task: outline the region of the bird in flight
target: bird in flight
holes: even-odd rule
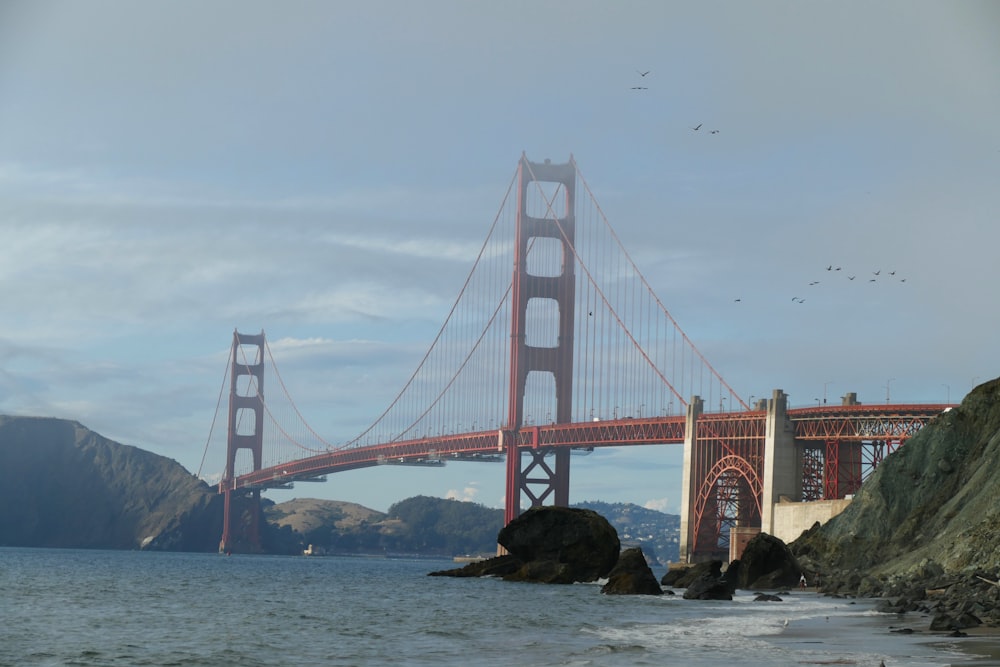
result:
[[[650,73],[650,71],[640,72],[642,71],[636,70],[638,74],[642,77],[644,77]]]
[[[701,123],[696,126],[692,128],[691,129],[695,131],[698,131],[703,124]]]
[[[710,134],[718,134],[719,132],[719,130],[717,129],[710,131]]]
[[[735,300],[734,298],[734,302],[741,302],[741,298],[736,298]]]
[[[876,271],[872,273],[876,276],[880,275],[880,270]]]
[[[854,280],[856,276],[855,276],[851,275],[853,276],[848,276],[849,280]]]
[[[634,86],[630,89],[635,90],[645,90],[649,89],[646,87],[638,86]]]
[[[819,284],[820,281],[813,281],[808,284],[811,286],[818,284]]]

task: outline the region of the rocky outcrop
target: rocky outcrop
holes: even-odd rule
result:
[[[670,567],[660,580],[660,585],[674,588],[686,588],[694,581],[710,573],[717,568],[721,573],[721,561],[708,561],[689,565],[675,564]]]
[[[662,585],[686,589],[684,595],[685,599],[731,600],[736,589],[779,589],[797,585],[801,571],[797,562],[787,545],[779,539],[762,532],[747,543],[741,559],[732,561],[723,573],[721,561],[717,560],[701,563],[685,568],[671,568],[661,580]]]
[[[605,594],[624,595],[662,595],[663,591],[656,579],[641,548],[636,547],[622,551],[616,564],[609,573],[607,583],[602,586],[601,592]]]
[[[821,575],[821,590],[832,593],[904,600],[906,607],[957,618],[968,610],[990,626],[1000,624],[999,588],[987,582],[996,581],[1000,568],[1000,477],[1000,378],[978,386],[957,407],[932,420],[896,452],[886,458],[858,492],[850,507],[823,526],[815,526],[789,545],[802,567]]]
[[[0,416],[0,545],[11,546],[216,551],[222,523],[222,498],[210,487],[172,460],[131,446],[122,445],[94,433],[77,422],[51,418]]]
[[[710,562],[708,570],[689,583],[683,595],[683,599],[706,600],[732,600],[736,587],[735,577],[727,577],[721,572],[722,561],[715,560]]]
[[[487,576],[505,578],[514,574],[524,567],[524,563],[516,557],[508,554],[469,563],[460,568],[430,572],[428,576],[471,577],[483,577]]]
[[[499,531],[498,542],[509,552],[525,562],[547,561],[570,565],[576,574],[577,581],[593,581],[606,576],[617,561],[620,551],[620,542],[616,531],[606,519],[593,510],[563,507],[539,507],[530,509],[513,520]]]
[[[591,510],[561,507],[541,507],[528,510],[501,529],[497,541],[507,550],[509,555],[470,564],[456,570],[432,572],[431,576],[478,576],[495,575],[509,581],[565,584],[579,582],[593,582],[608,575],[618,560],[620,544],[616,531],[604,518]]]
[[[797,586],[802,570],[788,546],[781,539],[765,533],[760,533],[752,538],[745,547],[740,560],[738,587],[742,589],[776,589]]]

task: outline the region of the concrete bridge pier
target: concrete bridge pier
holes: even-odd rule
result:
[[[761,513],[760,526],[744,525],[733,527],[744,540],[759,530],[773,535],[775,530],[774,505],[783,500],[801,501],[803,490],[803,456],[801,448],[795,446],[794,427],[787,414],[788,397],[781,389],[775,389],[766,403],[763,450],[756,456],[751,452],[747,462],[757,458],[753,472],[743,471],[744,475],[758,476],[761,491],[760,504]],[[696,539],[694,532],[699,529],[695,515],[695,504],[698,500],[699,485],[704,484],[706,474],[723,454],[698,443],[698,423],[703,411],[703,400],[695,395],[688,404],[685,430],[680,528],[680,557],[682,562],[692,562],[696,557],[692,548],[697,543],[700,554],[705,548],[704,540],[712,537],[707,532]],[[741,497],[739,503],[757,503],[757,498]],[[752,488],[753,484],[748,484],[747,489]]]
[[[787,396],[781,389],[775,389],[767,404],[764,450],[762,464],[761,532],[774,535],[774,505],[782,500],[801,501],[803,492],[802,477],[803,461],[801,448],[795,447],[794,428],[787,414]]]
[[[694,452],[697,433],[697,421],[703,411],[703,402],[701,398],[693,395],[687,407],[683,456],[682,485],[682,494],[680,512],[679,554],[682,562],[690,562],[691,552],[691,546],[694,541],[692,515],[692,504],[696,495],[696,489],[693,488],[694,481]]]

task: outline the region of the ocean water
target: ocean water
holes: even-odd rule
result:
[[[550,586],[426,576],[428,572],[456,566],[441,560],[338,557],[289,557],[1,548],[0,553],[0,665],[159,666],[204,667],[413,665],[418,666],[630,666],[637,665],[708,666],[855,665],[918,666],[967,664],[958,644],[938,636],[892,634],[889,629],[898,619],[873,612],[869,603],[830,599],[810,592],[791,591],[781,603],[759,603],[742,591],[733,602],[684,601],[681,597],[603,596],[597,584]]]

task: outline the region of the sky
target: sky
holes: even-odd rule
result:
[[[0,12],[0,414],[71,418],[111,439],[162,454],[213,481],[224,468],[225,450],[207,450],[234,331],[266,332],[283,378],[307,422],[334,441],[345,441],[344,422],[373,420],[403,385],[440,327],[493,221],[522,152],[533,161],[575,159],[605,214],[664,305],[725,380],[747,398],[783,389],[794,407],[856,391],[861,402],[958,402],[974,385],[1000,375],[997,247],[1000,235],[1000,5],[991,1],[805,2],[548,1],[491,3],[435,0],[420,3],[315,1],[149,2],[6,0]],[[380,511],[414,494],[460,498],[502,508],[503,465],[452,464],[440,469],[381,467],[345,473],[268,498],[317,497],[357,502]],[[675,447],[606,449],[573,460],[570,501],[628,502],[677,513],[680,505],[681,450]]]

